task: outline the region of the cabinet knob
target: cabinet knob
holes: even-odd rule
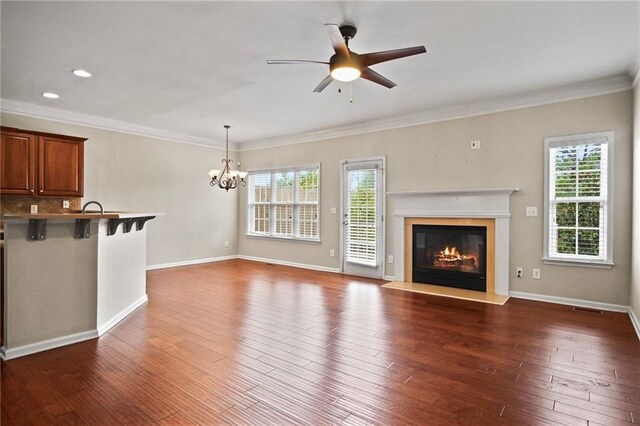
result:
[[[41,193],[44,191],[41,189],[38,191]]]

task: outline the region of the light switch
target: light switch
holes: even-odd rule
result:
[[[472,150],[475,150],[480,149],[480,141],[478,140],[474,140],[476,141],[471,141],[470,145]]]
[[[337,212],[336,207],[331,207],[330,212],[332,214],[336,214]]]
[[[526,216],[531,216],[529,217],[537,216],[537,207],[533,206],[530,206],[526,207]]]

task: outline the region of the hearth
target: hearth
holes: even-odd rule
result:
[[[412,277],[414,282],[433,284],[485,292],[487,288],[487,267],[486,262],[487,252],[487,228],[483,226],[417,225],[413,225]]]

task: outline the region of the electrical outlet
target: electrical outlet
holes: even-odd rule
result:
[[[389,255],[388,258],[388,262],[389,264],[393,264],[394,260],[394,259],[393,255]]]
[[[475,150],[480,149],[480,141],[478,140],[474,140],[476,141],[471,141],[470,145],[472,150]]]
[[[532,278],[535,279],[540,279],[541,273],[540,269],[535,268],[533,269],[532,270]]]
[[[225,248],[228,248],[229,246],[229,242],[225,240],[224,245]]]
[[[38,205],[31,205],[30,208],[30,213],[33,214],[37,214],[38,212]]]
[[[63,200],[62,207],[66,209],[70,208],[70,201],[68,200]]]
[[[337,211],[336,207],[331,207],[330,212],[333,216],[334,215],[338,212]]]
[[[530,216],[531,217],[537,216],[537,207],[533,206],[530,206],[526,207],[526,216]]]
[[[332,248],[330,251],[330,257],[334,257],[335,256],[335,252]]]
[[[516,274],[517,278],[522,278],[524,273],[523,267],[517,267],[516,270]]]

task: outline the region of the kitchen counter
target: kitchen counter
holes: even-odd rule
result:
[[[84,213],[80,212],[50,213],[26,214],[8,214],[3,216],[4,220],[15,219],[24,219],[29,220],[33,219],[37,220],[41,219],[64,220],[87,219],[116,219],[120,218],[124,219],[129,218],[159,216],[164,214],[160,213],[131,212],[119,211],[106,211],[102,213],[94,211],[89,211]]]
[[[4,216],[4,289],[3,320],[4,340],[0,355],[6,360],[81,341],[99,337],[134,310],[146,302],[146,223],[162,213],[130,212],[93,212],[83,213],[77,212],[50,214],[9,214]]]

